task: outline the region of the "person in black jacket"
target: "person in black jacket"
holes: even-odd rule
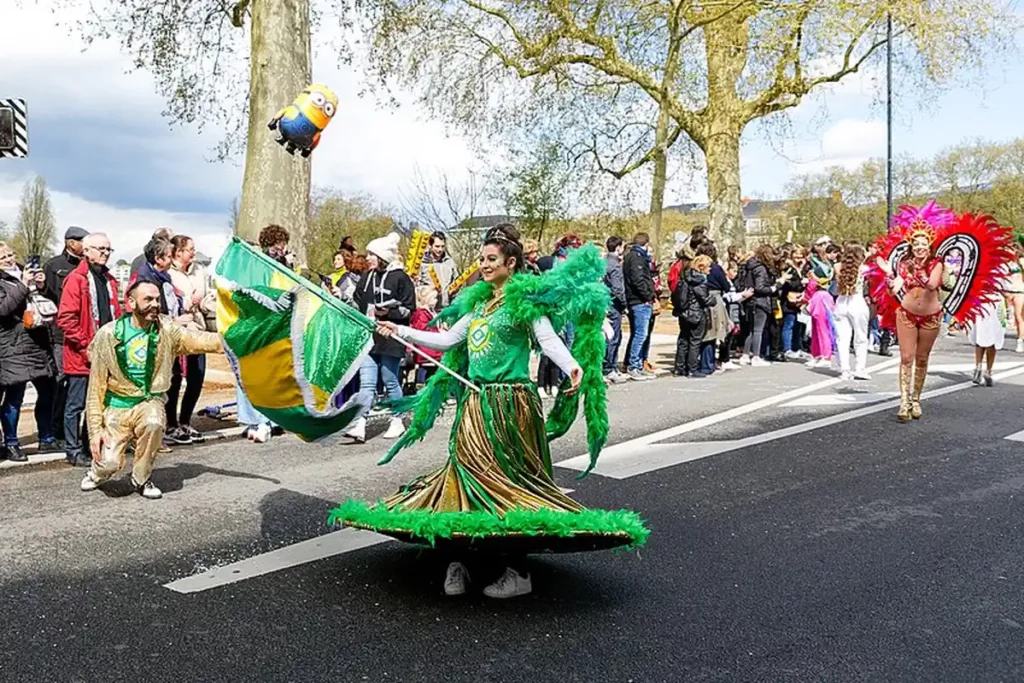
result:
[[[611,236],[606,242],[606,271],[604,282],[611,292],[611,303],[607,313],[607,317],[612,328],[612,338],[607,342],[605,363],[603,373],[610,382],[620,382],[626,378],[618,372],[618,354],[622,338],[622,314],[627,310],[627,306],[622,261],[624,250],[624,241],[619,236]]]
[[[768,317],[772,312],[773,300],[776,290],[775,283],[768,266],[776,261],[775,249],[770,245],[763,244],[757,248],[754,255],[740,266],[746,271],[746,280],[742,275],[737,278],[750,285],[753,290],[753,296],[744,303],[744,315],[750,332],[747,336],[744,346],[744,355],[740,363],[761,366],[770,364],[760,356],[763,336]]]
[[[34,293],[45,289],[44,271],[29,272],[17,265],[14,251],[6,243],[0,242],[0,423],[3,429],[3,447],[0,451],[0,459],[7,458],[16,462],[27,462],[27,457],[21,450],[18,435],[18,425],[28,381],[32,382],[38,392],[35,413],[41,452],[56,452],[61,450],[54,437],[52,414],[55,368],[52,355],[47,327],[43,325],[29,329],[25,327],[25,314]]]
[[[359,310],[372,318],[389,321],[398,325],[409,325],[416,306],[415,285],[405,272],[398,251],[401,236],[397,233],[391,233],[384,237],[373,240],[367,245],[367,262],[369,269],[358,282],[354,295],[354,302]],[[365,407],[363,414],[344,435],[358,442],[365,442],[366,417],[375,398],[378,378],[382,379],[390,400],[400,399],[403,395],[400,375],[406,347],[396,340],[375,334],[373,349],[359,371],[361,401]],[[401,417],[394,414],[384,438],[398,439],[406,429]]]
[[[45,289],[40,293],[59,307],[65,279],[78,265],[84,256],[84,238],[88,236],[89,232],[79,226],[71,226],[66,231],[64,236],[65,248],[63,252],[47,261],[44,265]],[[53,428],[55,434],[63,434],[65,409],[67,394],[67,380],[64,374],[63,363],[63,332],[53,320],[48,325],[51,347],[57,373],[55,383],[53,406]]]
[[[643,369],[643,348],[648,336],[653,312],[653,306],[656,296],[651,266],[652,260],[648,234],[640,232],[634,236],[633,244],[623,258],[623,272],[628,316],[630,327],[630,338],[628,351],[627,374],[631,380],[646,380],[652,376]]]
[[[708,376],[699,371],[700,352],[706,325],[707,310],[711,302],[707,281],[705,274],[688,266],[692,265],[687,261],[672,294],[673,315],[678,318],[679,332],[673,370],[674,375],[697,379]]]

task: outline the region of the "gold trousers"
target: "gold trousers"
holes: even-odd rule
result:
[[[149,480],[165,428],[165,401],[161,398],[154,398],[138,404],[131,408],[120,408],[106,407],[103,412],[101,461],[93,460],[91,467],[91,478],[98,483],[108,480],[119,472],[124,465],[127,448],[130,442],[135,442],[132,477],[135,483],[140,485]]]
[[[550,454],[544,428],[540,399],[535,388],[527,385],[485,385],[481,393],[468,393],[460,406],[449,445],[449,458],[444,466],[411,482],[384,502],[389,508],[405,510],[427,509],[436,512],[453,512],[483,510],[499,515],[511,509],[535,510],[543,508],[565,511],[583,510],[581,505],[564,494],[552,479]]]

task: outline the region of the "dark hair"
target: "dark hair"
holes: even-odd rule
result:
[[[343,259],[351,258],[345,255],[350,252],[348,252],[345,250],[338,249],[332,256],[332,260],[337,257],[341,255]]]
[[[284,228],[274,223],[263,228],[260,232],[258,238],[259,246],[265,251],[277,244],[290,241],[290,237],[288,231]]]
[[[136,279],[134,282],[130,283],[125,293],[126,297],[130,297],[141,285],[151,285],[157,288],[159,293],[159,287],[153,282],[149,280]]]
[[[435,240],[439,239],[446,242],[447,240],[447,235],[442,231],[436,231],[431,234],[429,244],[432,247],[435,241]]]
[[[176,255],[180,250],[184,249],[187,244],[194,241],[190,236],[178,234],[173,236],[170,240],[173,248],[173,254]]]
[[[699,225],[692,228],[691,233],[691,240],[698,238],[705,238],[707,231],[707,226]]]
[[[713,241],[705,239],[700,243],[695,252],[697,256],[704,255],[710,257],[713,262],[717,261],[718,255],[717,249]]]
[[[623,239],[618,236],[610,236],[606,241],[606,248],[609,253],[616,251],[623,243]]]
[[[172,242],[163,238],[152,238],[146,245],[143,252],[147,263],[154,265],[157,258],[165,253],[169,249],[173,250]]]
[[[501,223],[487,230],[485,234],[483,246],[493,245],[498,247],[506,262],[511,258],[515,258],[514,272],[522,268],[524,263],[522,246],[518,229],[512,223]]]
[[[648,234],[644,232],[639,232],[634,235],[633,244],[639,246],[645,246],[649,243],[650,239]]]
[[[766,243],[758,246],[755,251],[755,258],[760,262],[772,273],[776,267],[776,253],[774,247],[771,245]]]

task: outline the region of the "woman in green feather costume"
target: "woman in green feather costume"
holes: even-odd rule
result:
[[[555,269],[539,277],[516,273],[524,260],[517,230],[507,223],[488,230],[481,255],[482,281],[465,290],[438,319],[453,326],[444,332],[424,332],[380,322],[377,332],[445,352],[444,363],[479,387],[479,392],[466,388],[447,373],[437,373],[419,394],[395,406],[396,412],[413,410],[412,426],[381,462],[386,464],[400,449],[423,438],[451,395],[458,405],[444,466],[403,486],[397,493],[373,506],[350,499],[331,512],[330,523],[374,530],[413,542],[483,549],[505,555],[536,551],[559,552],[642,545],[649,533],[636,512],[586,509],[563,493],[553,480],[549,441],[567,433],[577,415],[579,396],[583,397],[591,462],[589,472],[607,438],[606,388],[601,374],[605,348],[602,326],[610,297],[602,281],[605,263],[594,247],[581,248]],[[568,377],[568,387],[559,395],[545,425],[537,389],[530,379],[530,352],[539,347]],[[490,597],[511,597],[531,592],[530,575],[510,565],[502,577],[483,591]],[[445,584],[447,595],[463,594],[468,574],[462,562],[451,562]],[[577,328],[571,353],[556,335],[568,322]]]

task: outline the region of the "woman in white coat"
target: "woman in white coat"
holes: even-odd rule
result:
[[[993,386],[992,372],[997,351],[1003,349],[1008,319],[1008,311],[1005,298],[1001,295],[997,301],[986,305],[982,313],[971,326],[968,335],[969,341],[975,348],[975,359],[976,365],[973,376],[973,382],[977,385]],[[1004,293],[1010,284],[1009,277],[1002,283]],[[984,359],[986,368],[981,367]]]
[[[855,243],[847,243],[843,249],[838,278],[838,288],[839,294],[833,314],[836,322],[838,352],[843,380],[857,379],[869,380],[870,376],[866,371],[870,317],[869,307],[864,294],[866,266],[865,264],[866,252],[862,245]],[[851,368],[851,340],[854,348],[855,365]]]

